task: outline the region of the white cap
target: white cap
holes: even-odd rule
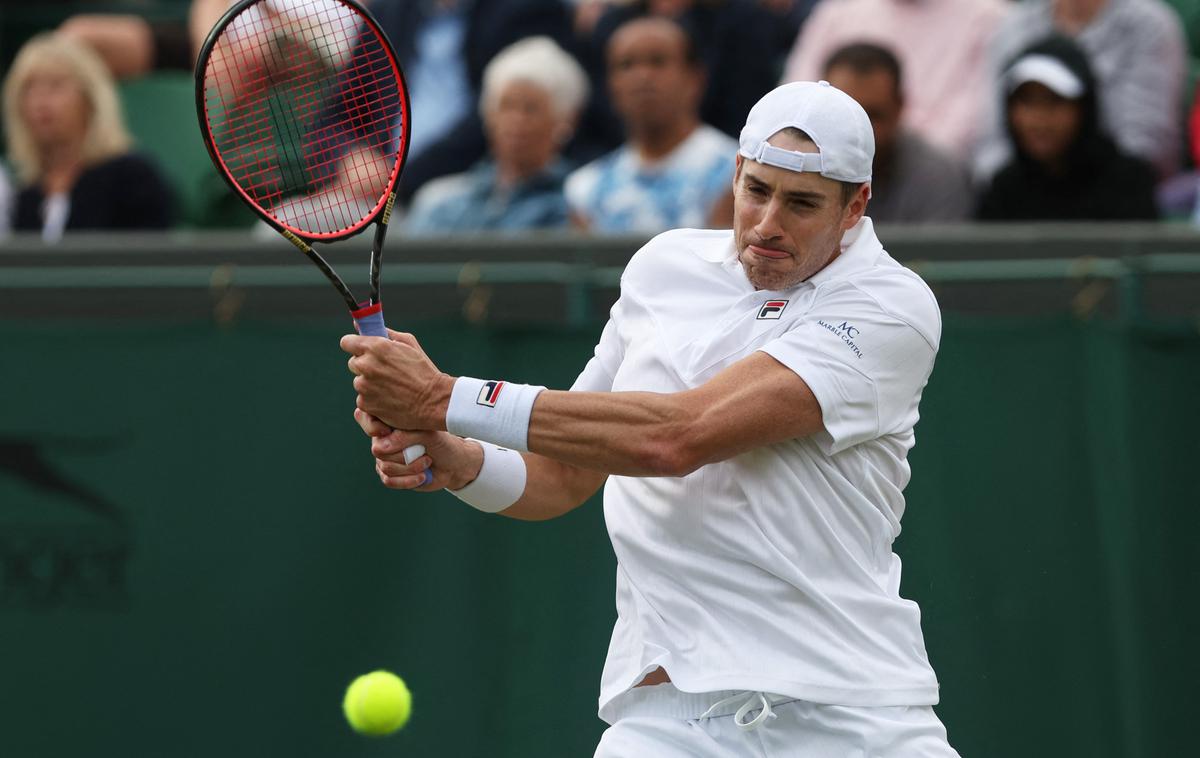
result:
[[[1052,56],[1040,54],[1031,54],[1021,58],[1009,68],[1005,75],[1007,90],[1010,94],[1023,84],[1034,81],[1045,86],[1061,97],[1068,99],[1079,98],[1084,92],[1085,86],[1082,80],[1060,60]]]
[[[750,111],[740,136],[739,153],[744,157],[764,164],[795,171],[817,172],[826,177],[839,181],[859,183],[870,181],[875,148],[873,131],[869,117],[860,105],[848,95],[824,81],[816,82],[795,82],[779,86],[761,98]],[[789,126],[805,132],[819,149],[820,153],[805,153],[787,150],[768,144],[768,139]]]

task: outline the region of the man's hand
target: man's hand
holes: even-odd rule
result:
[[[389,330],[390,339],[356,335],[343,336],[340,347],[352,356],[347,363],[355,377],[353,385],[358,394],[357,407],[393,428],[415,430],[444,430],[446,415],[454,379],[438,370],[425,354],[413,335]]]
[[[474,480],[483,464],[483,450],[477,443],[442,432],[419,432],[393,430],[378,419],[357,408],[353,414],[360,427],[372,438],[371,452],[376,457],[376,470],[384,485],[393,489],[414,489],[423,493],[444,488],[455,490],[461,489]],[[405,462],[404,449],[417,444],[425,446],[426,454],[410,463]],[[426,485],[424,475],[425,470],[432,472],[432,481]]]

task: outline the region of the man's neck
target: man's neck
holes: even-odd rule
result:
[[[642,129],[630,135],[629,141],[643,161],[650,162],[661,160],[668,156],[692,134],[699,125],[698,120],[690,119],[686,121],[677,122],[667,127]]]

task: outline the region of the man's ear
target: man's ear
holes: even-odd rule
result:
[[[860,186],[846,207],[842,225],[843,231],[847,231],[857,224],[864,215],[868,204],[870,193],[870,182],[861,184]]]

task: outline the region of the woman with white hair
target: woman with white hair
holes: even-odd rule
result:
[[[532,37],[519,41],[500,52],[485,68],[480,106],[490,154],[467,172],[431,181],[416,194],[404,228],[415,235],[492,231],[512,232],[568,226],[568,211],[562,187],[569,168],[559,154],[573,134],[578,115],[589,93],[586,76],[579,64],[548,37]]]
[[[166,228],[172,221],[172,193],[156,169],[145,159],[130,152],[131,140],[123,122],[115,86],[103,62],[88,47],[52,33],[34,37],[19,50],[3,86],[3,113],[8,152],[19,186],[13,210],[13,230],[40,231],[47,242],[60,238],[64,230]]]

